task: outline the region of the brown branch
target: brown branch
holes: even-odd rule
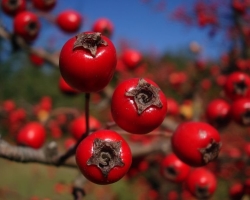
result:
[[[56,54],[52,54],[42,49],[36,49],[31,47],[20,37],[9,32],[0,24],[0,37],[11,42],[14,42],[12,41],[13,39],[16,46],[17,44],[17,47],[25,51],[25,52],[34,54],[42,58],[47,62],[51,64],[51,65],[55,67],[59,67],[59,56]]]
[[[47,165],[52,165],[56,166],[56,159],[58,154],[57,149],[57,145],[55,142],[51,142],[44,146],[43,148],[39,149],[35,149],[27,147],[19,146],[15,146],[10,144],[4,140],[0,138],[0,157],[3,158],[13,161],[23,163],[39,163]],[[66,162],[61,166],[67,167],[76,168],[77,166],[75,162],[69,161],[70,162]]]

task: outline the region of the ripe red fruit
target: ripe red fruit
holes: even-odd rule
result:
[[[164,94],[157,85],[157,84],[152,81],[148,79],[131,78],[120,83],[116,88],[113,94],[111,101],[111,112],[113,119],[119,127],[130,133],[143,134],[148,133],[160,126],[164,119],[166,115],[167,111],[167,100]]]
[[[103,89],[109,83],[112,78],[115,71],[116,63],[117,62],[116,55],[116,50],[113,44],[107,37],[103,36],[99,33],[93,32],[86,32],[79,34],[75,37],[73,37],[66,42],[61,51],[59,61],[59,65],[61,74],[65,81],[72,87],[80,91],[85,92],[97,92]]]
[[[39,56],[35,54],[31,54],[33,53],[29,54],[30,61],[35,65],[38,66],[42,66],[44,63],[44,59]]]
[[[234,72],[229,75],[228,76],[225,83],[224,88],[225,93],[231,100],[235,100],[244,97],[250,97],[250,76],[247,74],[243,72]]]
[[[1,3],[1,7],[4,13],[10,16],[14,16],[19,13],[25,10],[26,8],[26,1],[24,0],[2,0]]]
[[[191,122],[184,122],[179,125],[173,135],[171,139],[172,148],[174,152],[182,161],[191,166],[202,166],[207,164],[217,158],[221,147],[220,136],[217,130],[212,126],[206,123],[202,122],[195,122],[189,121]]]
[[[213,195],[216,189],[217,185],[217,181],[215,176],[212,172],[205,168],[196,168],[190,173],[185,182],[188,190],[193,195],[197,198],[202,199],[207,199]]]
[[[42,11],[48,11],[52,10],[55,6],[56,4],[56,0],[32,0],[32,3],[35,8]]]
[[[16,139],[17,139],[17,143],[20,145],[22,145],[30,147],[37,149],[41,147],[44,144],[46,136],[46,132],[45,129],[40,123],[36,122],[30,122],[26,124],[19,132]]]
[[[172,98],[167,98],[168,108],[167,115],[174,116],[180,115],[179,114],[179,106],[176,100]]]
[[[40,29],[40,23],[38,18],[37,15],[29,11],[23,11],[15,16],[13,23],[14,27],[14,33],[20,36],[25,40],[28,42],[34,41],[37,37],[39,33]]]
[[[96,20],[93,25],[92,30],[94,32],[99,32],[103,35],[110,38],[112,36],[114,29],[113,31],[114,27],[113,29],[113,24],[109,19],[105,18],[100,18]]]
[[[62,93],[69,95],[74,95],[79,93],[79,91],[78,91],[70,86],[70,85],[67,84],[65,80],[61,77],[60,76],[59,83],[59,88]]]
[[[239,182],[236,182],[232,184],[229,188],[229,196],[231,200],[237,200],[242,199],[242,198],[244,195],[244,187],[243,183]]]
[[[230,116],[230,104],[226,101],[222,99],[214,99],[207,105],[206,112],[206,117],[209,123],[214,126],[217,127],[219,127],[227,125],[230,121],[231,117]]]
[[[132,49],[127,49],[122,53],[121,58],[123,62],[128,69],[133,69],[137,67],[142,61],[142,56],[140,52],[136,50]]]
[[[178,183],[184,181],[188,175],[190,171],[190,166],[181,161],[174,153],[170,153],[164,158],[161,164],[160,171],[163,177],[167,180]]]
[[[76,11],[72,10],[66,10],[60,13],[59,13],[56,19],[57,24],[60,28],[62,30],[68,33],[73,33],[77,32],[81,28],[82,22],[82,18],[81,14]]]
[[[67,150],[74,146],[77,142],[74,138],[68,137],[70,138],[65,139],[64,144],[65,149]]]
[[[16,105],[14,101],[9,99],[7,100],[5,100],[2,105],[3,110],[8,113],[9,113],[15,109]]]
[[[86,132],[86,120],[84,116],[82,116],[73,120],[70,126],[70,132],[72,135],[76,140],[80,139],[82,135]],[[101,123],[95,117],[91,116],[89,116],[89,129],[94,131],[100,129],[101,127]]]
[[[231,105],[231,111],[230,113],[233,120],[237,123],[243,126],[249,126],[250,124],[250,98],[242,98],[235,100]]]
[[[79,168],[83,175],[89,180],[97,184],[110,184],[116,182],[122,178],[128,171],[131,165],[132,161],[132,156],[130,148],[126,141],[119,134],[114,131],[110,130],[100,130],[91,134],[83,140],[81,142],[77,148],[76,153],[76,161]]]

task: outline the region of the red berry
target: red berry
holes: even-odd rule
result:
[[[82,22],[82,18],[81,14],[76,11],[72,10],[66,10],[62,12],[57,16],[57,17],[56,21],[58,25],[61,29],[62,30],[68,33],[74,33],[78,31],[81,27]]]
[[[167,115],[174,116],[180,115],[179,114],[179,106],[176,100],[172,98],[167,98],[168,108]]]
[[[160,168],[162,176],[167,180],[171,181],[172,182],[176,182],[178,183],[184,181],[188,175],[190,170],[190,166],[181,161],[174,153],[171,153],[166,156],[165,157],[162,162]]]
[[[237,200],[242,199],[242,198],[244,194],[244,185],[240,182],[236,182],[232,184],[229,188],[229,196],[231,200]]]
[[[44,59],[39,56],[35,54],[30,53],[32,54],[29,55],[30,60],[34,65],[38,66],[42,66],[44,63]]]
[[[76,140],[80,139],[82,135],[86,132],[86,121],[85,117],[81,116],[72,121],[71,125],[70,126],[70,132],[72,135]],[[91,116],[89,116],[89,129],[95,131],[101,128],[101,123],[95,117]]]
[[[132,156],[130,148],[126,141],[119,134],[114,131],[110,130],[100,130],[91,134],[82,141],[77,148],[76,153],[76,161],[79,168],[83,175],[89,180],[97,184],[110,184],[116,182],[122,178],[128,171],[131,165],[132,161]]]
[[[140,52],[136,50],[132,49],[128,49],[124,50],[124,51],[121,56],[122,60],[127,68],[132,69],[136,68],[142,61],[142,56]]]
[[[59,82],[59,88],[62,93],[69,95],[74,95],[79,93],[79,91],[78,91],[70,86],[71,85],[68,85],[64,79],[62,78],[64,77],[60,77]]]
[[[65,149],[67,150],[74,146],[75,145],[77,141],[73,138],[70,137],[70,138],[65,139],[64,144]]]
[[[227,78],[224,86],[224,90],[226,94],[231,100],[235,100],[244,97],[250,97],[250,77],[248,74],[241,72],[234,72],[227,76]]]
[[[2,0],[1,3],[1,7],[4,13],[10,16],[14,16],[19,13],[25,10],[26,8],[26,1],[24,0]]]
[[[126,131],[131,133],[142,134],[148,133],[160,126],[164,119],[166,115],[167,111],[167,100],[164,94],[157,85],[152,80],[146,79],[133,78],[122,82],[116,88],[113,94],[111,102],[111,110],[112,116],[117,125]]]
[[[230,116],[230,104],[226,101],[222,99],[214,99],[207,105],[206,112],[206,117],[209,123],[214,126],[217,127],[219,127],[227,125],[230,121],[231,117]]]
[[[56,0],[32,0],[32,3],[35,8],[42,11],[48,11],[52,10],[55,6],[56,4]]]
[[[113,44],[107,37],[103,36],[99,33],[93,32],[87,32],[76,35],[78,36],[73,37],[66,42],[61,51],[59,61],[59,65],[61,74],[65,81],[72,87],[80,91],[85,92],[97,92],[101,90],[106,87],[111,80],[115,71],[116,63],[117,62],[116,55],[116,50]]]
[[[29,11],[23,11],[15,16],[13,23],[14,27],[14,33],[20,36],[25,40],[29,42],[34,41],[37,37],[39,33],[40,29],[40,23],[38,18],[37,15]]]
[[[182,122],[177,128],[173,135],[171,140],[172,148],[174,152],[182,161],[191,166],[203,166],[216,159],[219,153],[220,147],[221,147],[220,136],[217,130],[212,126],[206,123],[202,122]]]
[[[92,30],[94,32],[99,32],[103,35],[110,38],[112,36],[113,32],[113,24],[109,19],[105,18],[100,18],[96,20],[93,25]]]
[[[9,113],[14,110],[16,106],[15,102],[9,99],[10,100],[5,100],[2,105],[4,111],[8,113]]]
[[[196,168],[190,173],[186,180],[186,184],[188,191],[190,191],[191,194],[197,198],[202,199],[207,199],[213,195],[216,189],[217,185],[217,181],[215,176],[212,172],[205,168]]]
[[[46,132],[45,129],[40,123],[36,122],[30,122],[24,126],[19,132],[17,136],[17,142],[18,144],[34,148],[36,149],[41,148],[45,141],[46,136]]]
[[[243,126],[249,126],[250,124],[250,98],[241,98],[234,101],[231,106],[231,111],[230,113],[233,120],[237,123]]]

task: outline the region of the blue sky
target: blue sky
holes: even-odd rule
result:
[[[148,3],[143,3],[142,0],[90,0],[69,0],[71,1],[58,0],[58,4],[51,14],[55,15],[66,9],[75,9],[83,15],[83,25],[81,31],[86,31],[90,30],[92,25],[95,20],[101,17],[107,17],[113,22],[115,30],[112,39],[116,45],[121,40],[127,40],[133,48],[146,52],[149,52],[153,49],[160,54],[166,51],[175,51],[183,48],[187,48],[191,41],[195,41],[203,46],[202,56],[206,58],[216,58],[220,56],[221,52],[225,50],[225,45],[222,45],[224,41],[223,37],[220,33],[215,37],[213,39],[209,38],[207,29],[201,29],[197,27],[189,27],[180,22],[171,20],[170,15],[178,5],[192,6],[195,0],[148,0]],[[52,24],[48,24],[47,22],[43,22],[43,31],[35,45],[40,46],[44,44],[51,45],[51,37],[54,41],[53,44],[56,48],[60,48],[68,38],[72,37],[72,35],[65,34],[59,31],[59,29]],[[166,2],[166,7],[163,11],[158,12],[154,9],[156,4],[161,1]],[[8,17],[4,19],[9,26],[11,21]]]

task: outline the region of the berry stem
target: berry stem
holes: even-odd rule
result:
[[[72,147],[66,152],[57,159],[56,166],[60,166],[61,165],[70,157],[74,155],[75,155],[76,150],[81,141],[88,136],[90,131],[89,128],[89,105],[90,97],[90,93],[85,93],[85,116],[86,122],[85,120],[86,125],[86,129],[85,133],[83,133],[81,137],[73,147]]]

